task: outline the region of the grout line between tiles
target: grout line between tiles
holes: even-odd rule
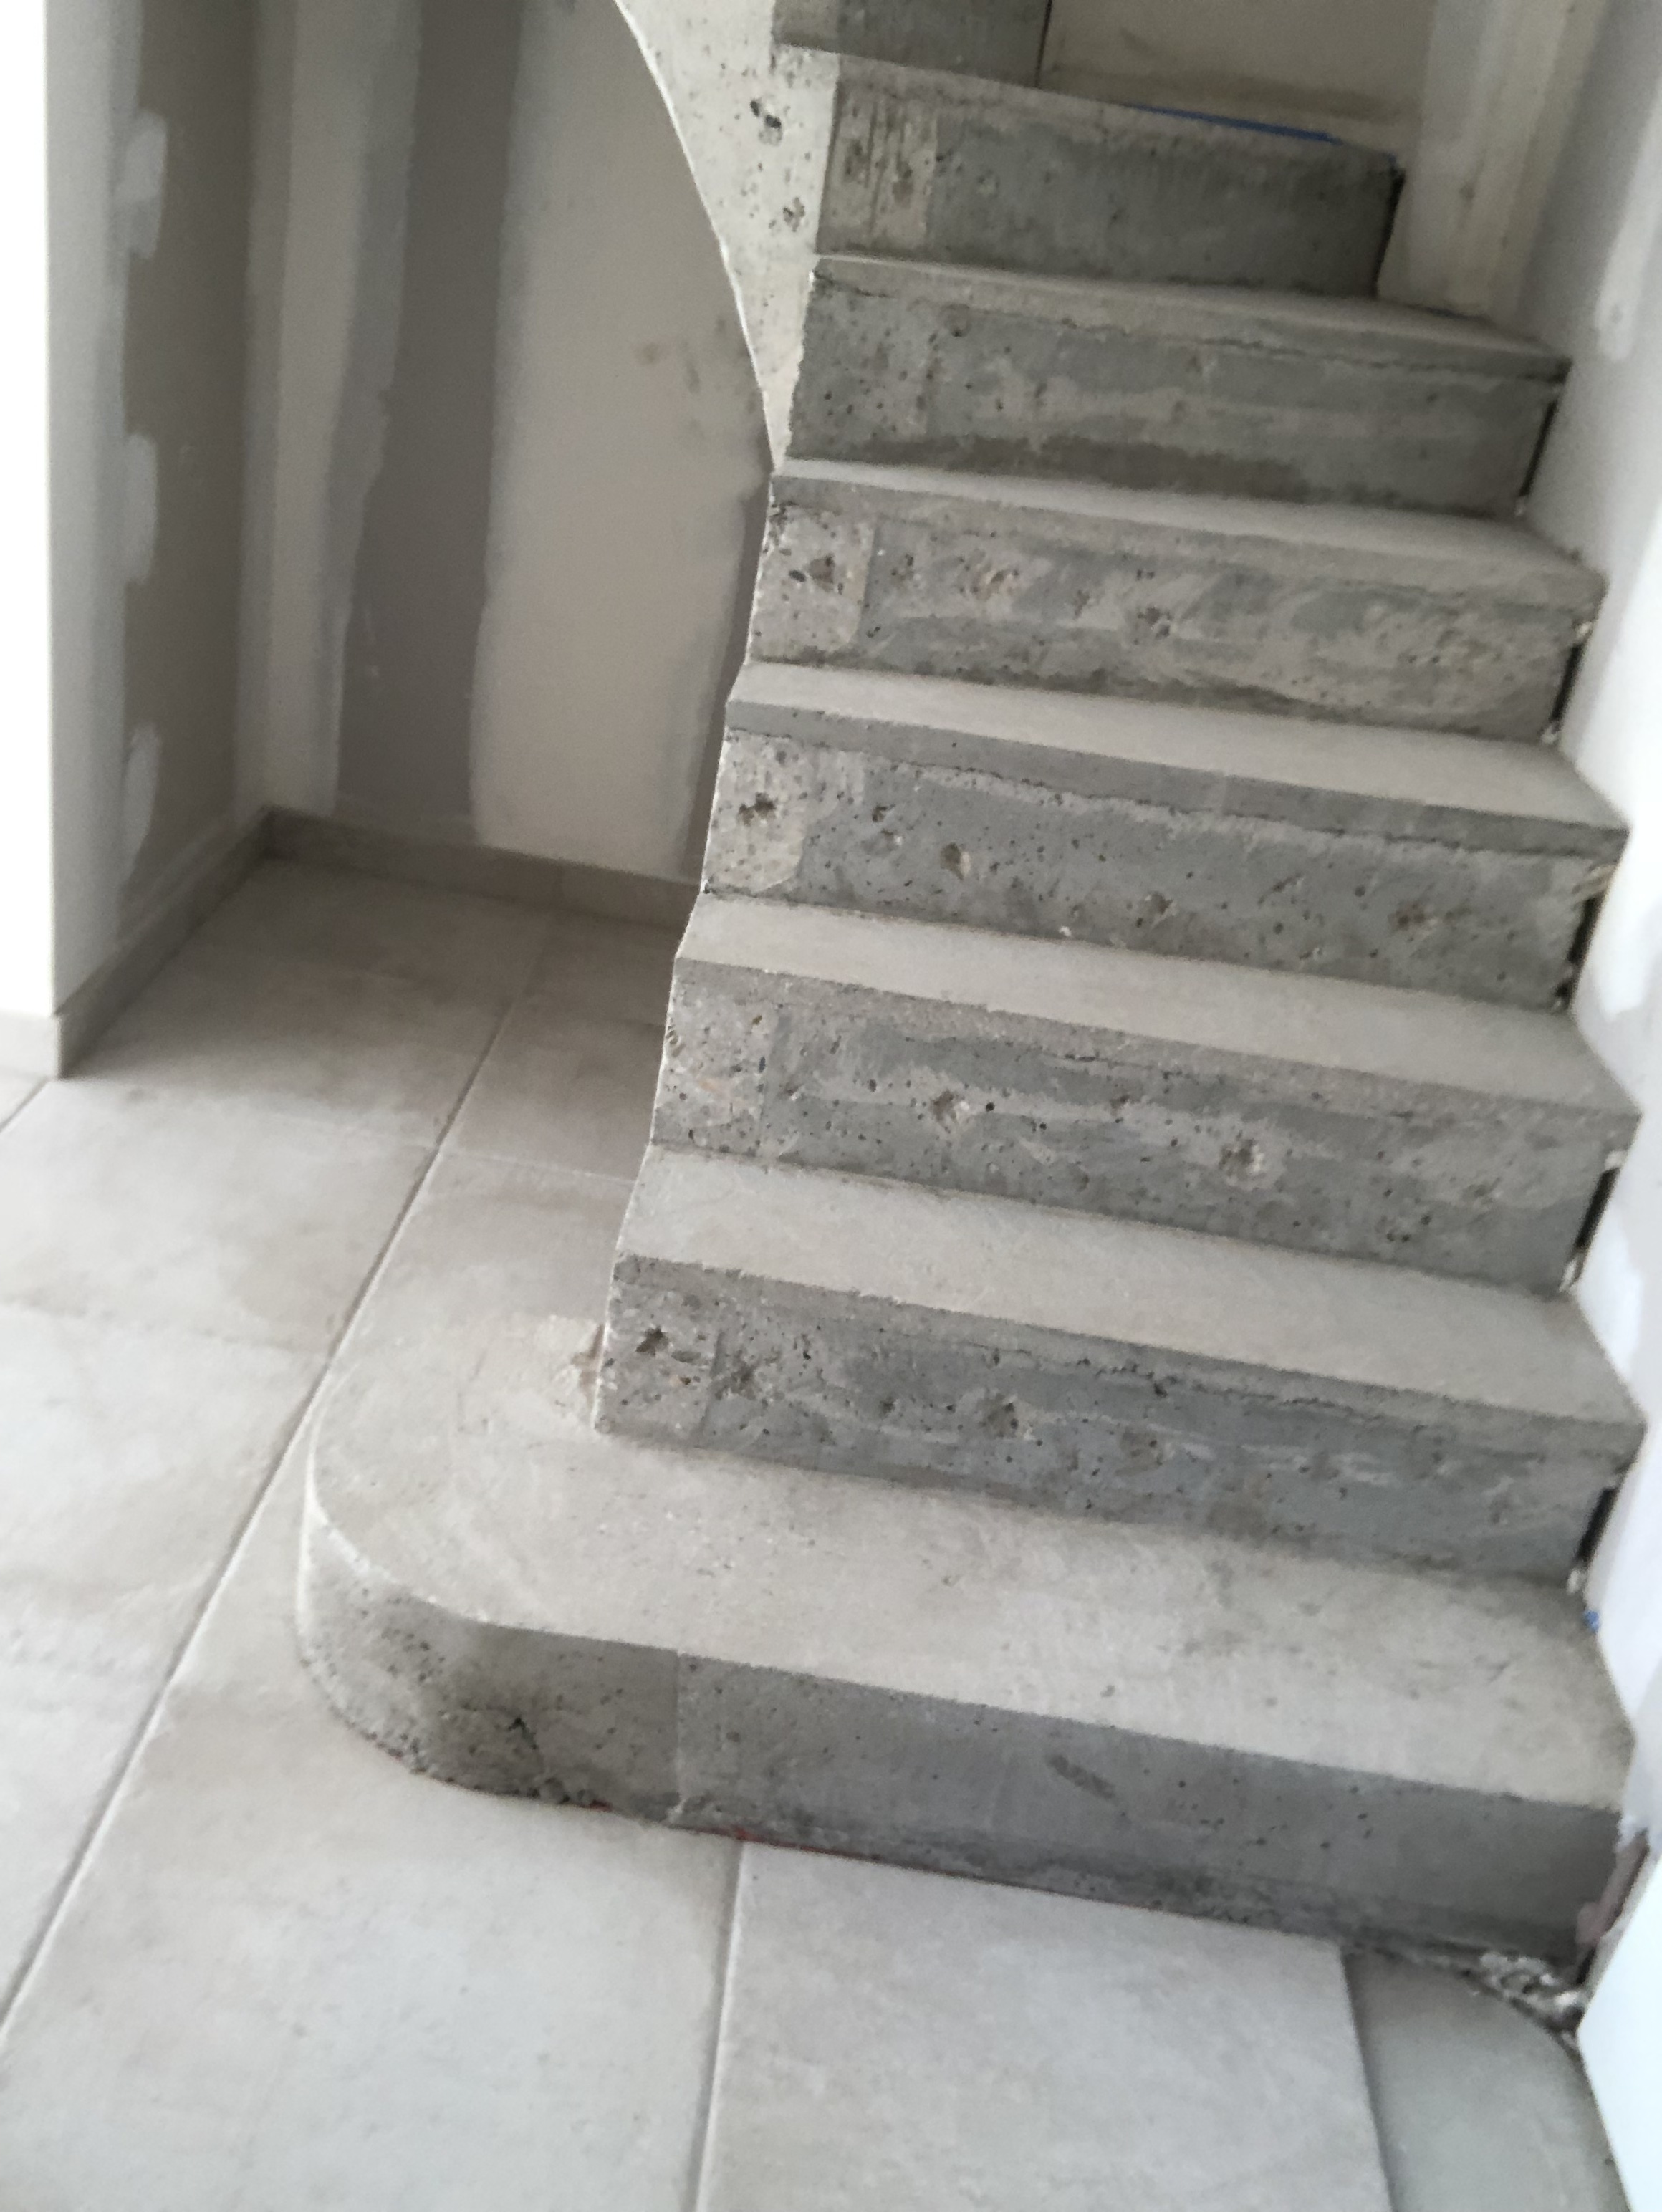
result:
[[[427,1161],[393,1220],[294,1417],[285,1426],[215,1573],[175,1645],[172,1657],[94,1805],[9,1982],[0,1986],[0,2034],[3,2034],[38,1968],[53,1932],[100,1844],[168,1694],[201,1632],[203,1625],[248,1540],[253,1526],[305,1424],[317,1406],[360,1314],[386,1269],[393,1248],[432,1177],[443,1146],[519,999],[518,994],[502,1010],[465,1085],[429,1152]]]
[[[739,1894],[749,1844],[738,1844],[724,1905],[721,1980],[709,2041],[709,2057],[694,2136],[685,2212],[703,2212],[709,2179],[716,2094],[723,2040],[728,2019],[737,1936]]]
[[[8,1109],[0,1113],[0,1133],[13,1124],[30,1103],[46,1087],[45,1080],[35,1083]]]

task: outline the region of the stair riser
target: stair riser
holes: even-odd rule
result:
[[[461,1622],[370,1573],[314,1508],[302,1569],[301,1641],[315,1676],[347,1721],[421,1771],[472,1789],[605,1806],[634,1817],[1133,1904],[1216,1916],[1365,1943],[1423,1943],[1564,1957],[1577,1909],[1604,1881],[1614,1842],[1614,1815],[1592,1808],[1536,1803],[1308,1765],[1132,1732],[632,1646]]]
[[[1047,1509],[1306,1543],[1335,1556],[1562,1582],[1596,1497],[1626,1467],[1635,1441],[1629,1431],[1452,1403],[837,1294],[656,1261],[624,1246],[614,1271],[597,1411],[600,1426],[654,1442],[715,1448],[834,1473],[880,1474],[965,1488]]]
[[[1355,150],[1248,131],[1206,129],[1149,113],[1059,100],[988,99],[941,79],[920,78],[902,88],[856,69],[846,71],[839,88],[818,241],[821,251],[868,252],[1040,273],[1263,287],[1334,295],[1362,295],[1371,290],[1388,231],[1397,184],[1390,163]]]
[[[1303,353],[1163,331],[1157,324],[1088,329],[1014,314],[877,293],[820,280],[812,297],[792,421],[792,453],[806,457],[1094,479],[1123,486],[1504,515],[1516,507],[1555,393],[1543,380],[1457,374],[1322,356],[1318,340]]]
[[[1032,86],[1037,81],[1050,0],[780,0],[775,16],[775,34],[781,41],[856,55],[889,63]]]
[[[1196,1048],[977,1009],[938,1006],[866,988],[687,962],[679,970],[654,1133],[657,1142],[1103,1213],[1335,1255],[1383,1261],[1549,1293],[1558,1289],[1602,1171],[1631,1134],[1628,1121]]]
[[[1404,987],[1537,1008],[1550,1007],[1565,979],[1588,901],[1602,892],[1611,871],[1604,859],[1330,830],[1217,810],[1212,792],[1198,788],[1190,806],[1067,790],[1049,783],[734,728],[729,729],[706,862],[707,880],[720,890],[1035,935],[1070,935],[1088,942]]]
[[[817,499],[795,488],[777,497],[768,526],[752,619],[752,653],[761,660],[852,667],[1454,732],[1523,742],[1539,740],[1553,717],[1568,660],[1592,609],[1531,603],[1452,583],[1446,568],[1359,562],[1330,547],[1294,547],[1172,523],[1062,526],[1039,513],[1010,514],[947,500]]]

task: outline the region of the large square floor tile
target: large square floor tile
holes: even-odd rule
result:
[[[79,1080],[118,1080],[155,1090],[183,1091],[365,1124],[415,1143],[435,1144],[482,1060],[502,1017],[486,1001],[401,978],[313,963],[269,960],[189,945],[121,1018],[78,1073]]]
[[[452,1142],[466,1149],[625,1180],[636,1175],[648,1137],[662,1043],[661,1028],[565,1009],[543,1000],[527,1000],[511,1012],[454,1124]]]
[[[5,1991],[230,1550],[318,1372],[316,1360],[266,1348],[0,1306],[0,1994]]]
[[[502,901],[284,861],[266,861],[199,932],[194,943],[217,950],[311,963],[395,978],[503,1008],[527,983],[550,933],[548,914]]]
[[[560,914],[553,917],[549,939],[532,975],[527,996],[569,1011],[640,1023],[662,1030],[668,1006],[673,964],[681,932],[648,925],[622,922],[584,915]]]
[[[584,1813],[475,1795],[414,1778],[334,1720],[295,1657],[291,1619],[298,1486],[286,1472],[222,1591],[0,2041],[0,2204],[34,2212],[684,2212],[691,2201],[737,1847]]]
[[[882,1868],[751,1848],[742,1870],[700,2212],[1389,2212],[1340,1961],[1332,1948],[1312,1942]]]
[[[430,1157],[424,1149],[360,1127],[304,1119],[237,1102],[71,1080],[50,1085],[0,1137],[0,1299],[309,1352],[325,1349],[338,1334]]]
[[[401,1228],[340,1357],[342,1368],[362,1358],[413,1362],[471,1334],[487,1342],[492,1332],[515,1320],[598,1320],[604,1310],[611,1264],[630,1189],[623,1182],[539,1168],[523,1162],[456,1152],[441,1154]]]

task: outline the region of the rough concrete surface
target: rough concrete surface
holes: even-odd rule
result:
[[[1596,614],[1602,588],[1589,571],[1516,529],[1466,520],[1109,489],[1096,485],[804,460],[776,473],[751,633],[756,657],[1150,697],[1537,742],[1549,728],[1570,654]]]
[[[1384,246],[1397,181],[1390,158],[1362,149],[945,76],[915,73],[851,58],[842,62],[818,237],[819,250],[868,252],[1043,272],[1348,294],[1369,290]]]
[[[1248,292],[1085,283],[843,256],[821,259],[810,301],[790,433],[793,455],[1093,478],[1129,486],[1504,515],[1516,507],[1562,380],[1562,367],[1550,353],[1473,326],[1366,302],[1336,305]]]
[[[1008,1201],[697,1154],[653,1152],[637,1183],[615,1267],[597,1413],[604,1425],[643,1437],[741,1451],[819,1468],[974,1488],[1072,1515],[1100,1514],[1308,1543],[1332,1553],[1562,1582],[1596,1497],[1626,1469],[1642,1433],[1639,1418],[1573,1309],[1490,1286]]]
[[[1531,1015],[1354,985],[755,901],[705,900],[684,940],[655,1125],[660,1142],[972,1191],[1519,1285],[1549,1294],[1559,1288],[1601,1176],[1630,1142],[1636,1115],[1563,1017]]]
[[[1574,1910],[1603,1877],[1626,1759],[1624,1730],[1573,1606],[1556,1593],[1360,1568],[1202,1535],[1060,1521],[980,1500],[640,1445],[587,1425],[587,1326],[549,1327],[533,1314],[459,1322],[441,1340],[361,1363],[341,1383],[314,1444],[302,1589],[302,1637],[318,1675],[351,1720],[418,1765],[478,1785],[552,1797],[590,1796],[656,1817],[1072,1892],[1331,1933],[1505,1945],[1562,1955]]]

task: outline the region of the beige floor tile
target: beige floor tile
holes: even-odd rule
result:
[[[457,1147],[603,1176],[633,1178],[648,1136],[662,1039],[659,1028],[567,1009],[543,1000],[527,1000],[512,1012],[456,1121],[450,1141]]]
[[[360,1127],[306,1119],[237,1102],[70,1080],[52,1085],[0,1137],[0,1300],[310,1352],[324,1350],[337,1334],[429,1159],[425,1150]]]
[[[441,1157],[407,1218],[343,1351],[342,1365],[361,1357],[404,1354],[521,1316],[597,1319],[603,1311],[611,1264],[629,1194],[627,1184],[490,1157],[454,1152]]]
[[[577,915],[557,915],[529,986],[529,995],[570,1011],[647,1024],[662,1029],[667,1010],[673,961],[680,934],[677,931]]]
[[[1302,1939],[819,1856],[747,1848],[741,1878],[700,2212],[1076,2212],[1123,2206],[1128,2212],[1389,2211],[1341,1963],[1333,1947]]]
[[[265,862],[200,931],[195,943],[212,949],[318,963],[399,979],[502,1007],[512,1001],[527,982],[550,932],[548,914],[510,902],[324,869],[301,863],[273,860]]]
[[[214,1608],[0,2044],[0,2204],[52,2212],[681,2212],[689,2204],[715,2019],[735,1846],[569,1809],[496,1799],[416,1778],[335,1720],[299,1667],[290,1626],[298,1487],[285,1475]]]
[[[364,1124],[418,1144],[435,1144],[489,1047],[502,1017],[489,1004],[393,977],[312,963],[269,961],[189,946],[125,1015],[77,1073],[81,1081],[119,1080],[153,1089],[247,1100],[285,1110]]]
[[[0,1993],[7,1988],[235,1537],[319,1370],[316,1359],[256,1346],[0,1306]]]

